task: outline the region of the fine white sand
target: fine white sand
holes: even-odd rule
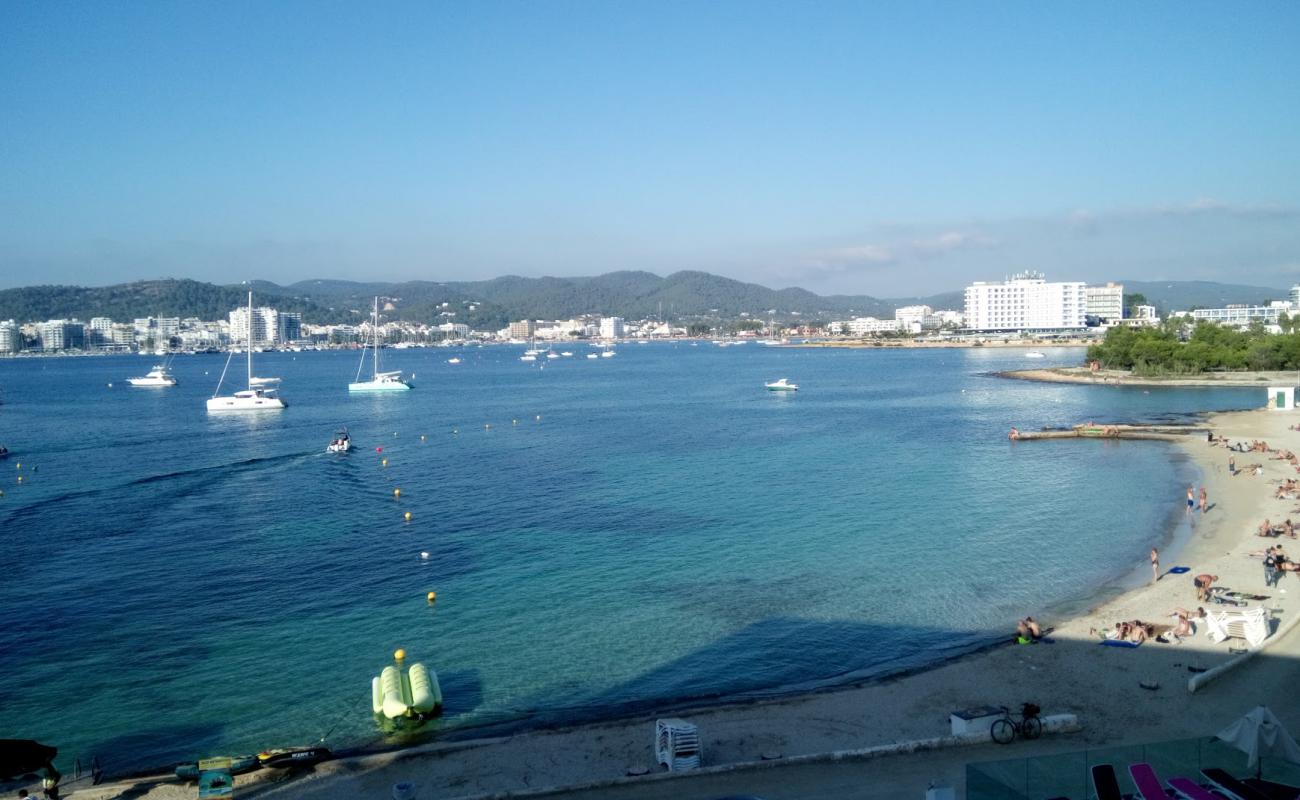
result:
[[[758,703],[726,705],[680,713],[700,727],[706,766],[758,762],[765,757],[821,753],[947,735],[950,711],[983,705],[1015,705],[1031,699],[1047,714],[1074,713],[1084,728],[1081,733],[1002,748],[992,745],[951,749],[937,753],[893,756],[872,762],[871,792],[858,783],[848,797],[924,796],[923,774],[960,786],[965,762],[1213,734],[1258,703],[1267,703],[1292,730],[1300,730],[1300,703],[1291,702],[1300,684],[1300,634],[1285,636],[1223,679],[1194,694],[1187,692],[1188,667],[1211,668],[1234,658],[1228,648],[1245,646],[1240,639],[1214,645],[1201,631],[1181,644],[1146,643],[1137,649],[1102,647],[1090,630],[1133,618],[1167,625],[1169,609],[1196,607],[1192,576],[1203,572],[1220,575],[1220,585],[1270,596],[1263,604],[1282,627],[1300,612],[1300,576],[1286,575],[1278,589],[1265,589],[1262,561],[1246,554],[1274,542],[1253,535],[1262,518],[1300,520],[1299,503],[1272,498],[1279,479],[1298,476],[1295,467],[1268,454],[1234,454],[1238,467],[1259,462],[1263,474],[1228,475],[1228,451],[1195,436],[1179,444],[1200,468],[1211,505],[1209,512],[1192,514],[1192,535],[1179,552],[1162,555],[1162,570],[1179,563],[1192,570],[1127,592],[1076,618],[1042,621],[1056,626],[1054,644],[1006,645],[924,672],[886,681]],[[237,795],[281,798],[390,797],[393,783],[414,782],[422,799],[460,797],[581,785],[624,778],[630,770],[649,769],[654,776],[653,714],[627,720],[471,742],[445,744],[331,762],[290,781],[268,770],[238,779]],[[1288,429],[1300,413],[1258,411],[1210,415],[1208,422],[1217,433],[1235,441],[1263,439],[1272,446],[1300,450],[1300,433]],[[837,772],[853,765],[827,764],[761,770],[764,796],[836,796]],[[716,795],[755,785],[742,769],[733,775],[635,783],[580,796],[674,797],[690,784]],[[194,786],[144,780],[126,784],[78,789],[71,794],[80,800],[119,797],[192,798]],[[1289,553],[1300,559],[1300,542],[1283,539]],[[1037,447],[1071,447],[1068,440],[1031,443]],[[1147,552],[1133,553],[1135,566],[1146,565]]]

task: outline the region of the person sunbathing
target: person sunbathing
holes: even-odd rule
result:
[[[1017,636],[1018,640],[1030,641],[1042,638],[1042,631],[1040,626],[1031,616],[1017,622]]]
[[[1170,612],[1170,616],[1176,617],[1177,623],[1170,633],[1176,638],[1193,635],[1196,631],[1191,619],[1203,619],[1207,616],[1203,607],[1198,607],[1195,612],[1180,608],[1175,608]]]
[[[1258,526],[1257,535],[1261,537],[1272,537],[1276,535],[1269,520],[1267,518]]]

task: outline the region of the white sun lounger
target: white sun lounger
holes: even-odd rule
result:
[[[1270,635],[1268,611],[1261,606],[1250,610],[1216,611],[1209,612],[1206,617],[1207,635],[1212,641],[1219,642],[1232,637],[1245,639],[1253,647],[1258,647]]]

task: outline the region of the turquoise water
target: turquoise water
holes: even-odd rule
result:
[[[386,744],[369,713],[369,682],[399,646],[439,671],[447,712],[425,737],[501,723],[516,726],[591,719],[682,701],[761,695],[882,675],[950,658],[1005,633],[1011,620],[1092,597],[1098,587],[1144,564],[1148,547],[1165,539],[1193,474],[1163,443],[1078,441],[1011,444],[1005,431],[1094,420],[1173,419],[1193,411],[1258,406],[1257,390],[1158,390],[1032,384],[989,377],[987,372],[1025,366],[1021,350],[806,350],[667,343],[621,347],[613,359],[573,358],[528,366],[515,347],[388,351],[384,365],[416,372],[415,391],[393,396],[349,396],[355,353],[263,354],[256,372],[281,376],[289,410],[267,416],[208,417],[203,410],[225,357],[178,357],[175,390],[131,389],[124,378],[147,371],[150,361],[134,357],[0,360],[0,439],[14,454],[0,465],[0,531],[7,590],[0,599],[0,737],[31,737],[58,745],[64,757],[99,755],[112,772],[313,740],[327,734],[333,747]],[[359,449],[343,457],[322,452],[337,426],[347,425]],[[802,385],[794,396],[766,393],[761,384],[782,376]],[[1047,363],[1074,363],[1081,351],[1054,350]]]

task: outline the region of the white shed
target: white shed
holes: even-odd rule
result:
[[[1267,407],[1273,410],[1291,410],[1296,407],[1295,396],[1296,388],[1292,386],[1274,386],[1268,388]]]

